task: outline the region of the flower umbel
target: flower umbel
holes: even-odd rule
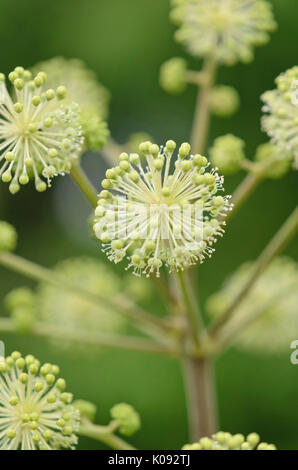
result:
[[[180,146],[173,173],[171,173],[171,163],[176,145],[175,141],[168,141],[163,148],[146,141],[140,145],[140,153],[130,154],[122,153],[119,158],[119,166],[106,171],[106,179],[101,182],[103,187],[95,214],[94,228],[96,235],[104,245],[104,250],[110,260],[116,263],[128,257],[128,268],[132,268],[135,274],[144,274],[148,276],[154,272],[159,277],[160,269],[164,264],[170,271],[178,271],[202,261],[214,251],[213,246],[218,236],[223,234],[224,217],[231,208],[228,196],[219,195],[223,189],[223,178],[217,174],[216,169],[210,169],[206,158],[200,155],[190,155],[190,146],[187,142]]]
[[[14,71],[9,74],[9,79],[13,86],[13,98],[9,94],[6,87],[4,74],[0,74],[0,176],[3,182],[10,183],[9,190],[14,194],[20,190],[20,186],[28,183],[32,176],[35,181],[36,191],[44,191],[50,184],[51,179],[59,174],[63,174],[70,170],[72,160],[76,158],[81,149],[82,139],[81,127],[78,120],[78,109],[76,104],[68,105],[64,103],[66,92],[65,86],[58,86],[56,90],[45,88],[46,76],[42,71],[32,78],[32,73],[18,66]],[[42,180],[40,176],[44,178],[46,182]]]
[[[47,79],[50,87],[55,88],[62,84],[67,88],[67,96],[69,104],[73,101],[79,104],[80,108],[80,121],[88,147],[94,150],[104,146],[109,136],[109,131],[105,120],[108,114],[108,108],[110,95],[107,89],[99,83],[95,74],[92,70],[88,69],[84,62],[78,59],[66,59],[62,57],[56,57],[38,64],[33,69],[33,71],[42,70],[47,74]]]
[[[298,323],[297,313],[298,291],[298,266],[292,259],[281,257],[274,260],[256,284],[250,294],[242,302],[234,316],[227,324],[223,331],[223,335],[232,331],[237,331],[237,344],[240,348],[264,354],[271,354],[278,353],[288,350],[290,342],[293,338],[293,331],[297,331]],[[207,309],[210,315],[214,317],[220,316],[238,294],[245,284],[253,269],[253,263],[246,263],[239,268],[227,281],[221,290],[210,297],[207,303]]]
[[[298,80],[298,65],[279,75],[276,80],[277,88],[271,91],[266,92],[262,95],[262,99],[265,104],[263,110],[266,114],[262,119],[263,128],[277,148],[281,159],[288,159],[291,153],[295,160],[294,166],[298,168],[298,100],[297,96]]]
[[[237,137],[232,134],[228,134],[216,138],[212,146],[209,150],[210,158],[212,164],[219,168],[219,170],[225,175],[229,175],[233,174],[237,172],[241,169],[241,165],[245,157],[244,146],[245,148],[245,142],[241,139]]]
[[[110,308],[82,297],[71,292],[67,292],[61,287],[51,285],[47,283],[42,283],[36,297],[36,302],[40,320],[46,324],[62,328],[66,328],[70,332],[80,332],[83,334],[92,334],[95,330],[101,333],[110,333],[123,332],[126,324],[125,320],[118,314]],[[121,289],[121,280],[111,271],[110,267],[96,259],[83,257],[79,258],[67,259],[57,264],[54,271],[62,278],[66,279],[78,287],[86,290],[92,294],[104,295],[107,298],[117,295]],[[71,346],[68,341],[64,341],[62,346],[59,341],[60,347]],[[56,345],[58,342],[54,340]]]
[[[269,40],[268,32],[274,30],[276,26],[273,16],[270,3],[265,0],[173,0],[172,20],[181,27],[176,34],[176,39],[186,45],[190,53],[199,57],[213,57],[217,62],[232,65],[238,61],[248,62],[253,59],[253,50],[254,46],[262,45]]]
[[[5,221],[0,220],[0,252],[3,251],[12,251],[16,248],[18,236],[16,231],[14,227],[10,224]]]
[[[182,447],[182,450],[276,450],[276,445],[270,444],[264,442],[260,442],[260,437],[257,433],[253,433],[249,434],[246,438],[243,434],[237,434],[233,435],[228,432],[224,432],[220,431],[213,435],[212,438],[205,437],[201,438],[199,442],[191,444],[187,444]]]
[[[76,433],[79,426],[79,412],[71,406],[72,394],[64,392],[66,385],[64,379],[58,378],[59,370],[58,366],[47,363],[40,367],[40,362],[31,355],[23,358],[19,352],[15,352],[0,363],[0,450],[55,450],[63,448],[73,448],[77,441]]]

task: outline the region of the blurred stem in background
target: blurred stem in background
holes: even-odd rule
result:
[[[168,282],[162,280],[157,283],[161,290],[172,312],[186,320],[187,329],[182,325],[178,341],[174,341],[172,324],[166,320],[160,319],[144,311],[121,294],[113,299],[105,298],[78,287],[49,269],[40,266],[11,253],[5,252],[0,253],[0,264],[6,267],[36,280],[51,283],[67,289],[96,303],[105,303],[128,318],[136,327],[153,337],[153,341],[146,339],[113,335],[100,335],[96,334],[86,337],[79,334],[78,336],[71,334],[71,340],[81,342],[168,355],[181,358],[188,408],[190,432],[191,439],[196,442],[200,437],[212,435],[217,429],[217,415],[216,392],[213,367],[213,357],[220,349],[220,338],[218,334],[236,312],[239,305],[248,294],[255,283],[275,256],[281,252],[298,231],[298,206],[264,250],[257,261],[254,271],[246,284],[225,313],[217,320],[206,333],[196,297],[188,273],[180,272],[176,278],[180,289],[180,295],[176,303]],[[99,440],[116,449],[129,450],[134,449],[128,443],[117,437],[109,427],[96,426],[91,423],[84,423],[81,428],[81,434]],[[96,191],[81,168],[77,165],[72,170],[72,177],[93,208],[97,205]],[[69,333],[37,323],[32,332],[42,337],[59,338],[65,339]],[[14,325],[12,319],[2,318],[0,322],[0,331],[14,332]],[[248,196],[251,192],[247,189],[242,192]],[[208,116],[206,109],[200,115]],[[254,185],[247,185],[243,186],[251,189]],[[208,127],[204,126],[205,137]],[[255,177],[261,177],[259,172]],[[206,101],[202,100],[204,107]]]
[[[216,393],[213,370],[213,366],[210,359],[207,357],[196,359],[186,357],[182,362],[183,374],[188,405],[189,429],[190,438],[193,441],[199,440],[202,436],[211,436],[217,429],[217,404]],[[198,93],[192,129],[191,140],[191,146],[194,154],[198,153],[204,154],[210,126],[210,95],[216,79],[217,65],[214,58],[210,57],[205,60],[202,71],[197,77]],[[198,296],[198,278],[197,280],[198,269],[191,271],[190,279],[186,282],[182,275],[179,276],[180,287],[185,303],[186,316],[188,316],[190,333],[196,338],[199,333],[198,328],[199,324],[203,326],[203,321],[198,319],[200,316]],[[196,342],[196,346],[200,346],[200,339]],[[192,291],[194,286],[196,286],[196,292]],[[194,302],[196,305],[195,309],[193,306]],[[192,331],[194,327],[196,330]]]
[[[120,294],[115,298],[107,298],[98,294],[94,294],[87,290],[80,288],[76,285],[69,282],[64,277],[60,276],[50,269],[45,268],[14,254],[6,252],[0,252],[0,264],[3,266],[37,281],[47,282],[61,288],[64,288],[78,295],[82,296],[91,302],[100,303],[108,306],[131,321],[135,326],[145,333],[157,339],[162,342],[165,340],[165,334],[167,330],[167,325],[160,319],[144,311],[139,307],[133,304],[133,302],[122,294]]]
[[[203,154],[205,151],[206,142],[208,137],[210,120],[210,94],[215,81],[217,65],[213,58],[207,58],[204,64],[199,85],[200,86],[198,94],[193,124],[191,139],[191,146],[194,154],[198,153]]]
[[[274,257],[278,255],[296,234],[298,229],[298,206],[295,209],[276,234],[262,252],[255,264],[254,270],[252,272],[246,283],[232,303],[224,313],[213,324],[210,329],[210,334],[215,338],[221,327],[229,321],[235,313],[238,307],[251,290],[254,285],[270,263]]]

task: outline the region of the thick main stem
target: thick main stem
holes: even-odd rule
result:
[[[204,153],[209,130],[210,118],[210,94],[215,81],[216,70],[217,66],[215,61],[211,58],[205,60],[205,62],[202,73],[204,78],[198,93],[191,138],[192,153]]]
[[[198,307],[194,294],[192,290],[191,283],[185,272],[180,271],[178,274],[178,279],[184,304],[184,308],[188,323],[188,330],[193,342],[195,347],[199,348],[200,338],[200,333],[202,333],[202,324]]]
[[[196,441],[204,436],[209,436],[215,432],[217,428],[217,415],[216,396],[213,369],[211,361],[208,357],[194,357],[188,353],[188,338],[185,338],[185,355],[182,359],[182,368],[185,386],[185,390],[187,401],[189,428],[190,437],[192,441]],[[190,281],[184,272],[179,272],[178,276],[182,297],[184,304],[184,313],[187,318],[189,336],[191,338],[196,351],[199,351],[201,341],[205,333],[197,302],[194,295]]]
[[[279,254],[289,242],[296,234],[298,229],[298,206],[296,208],[280,229],[262,252],[255,264],[255,267],[243,288],[225,312],[214,323],[211,327],[210,332],[211,336],[216,336],[218,330],[230,320],[240,304],[250,292],[256,282],[265,270],[275,256]]]
[[[212,359],[206,357],[197,359],[188,357],[183,359],[183,371],[187,398],[188,410],[188,415],[190,431],[190,437],[192,442],[197,442],[201,437],[210,436],[217,431],[217,410],[216,397],[215,382]]]

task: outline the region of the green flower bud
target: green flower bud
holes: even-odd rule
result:
[[[186,78],[187,66],[187,62],[183,58],[179,58],[175,57],[167,61],[161,66],[160,73],[160,84],[163,89],[167,92],[171,94],[177,94],[181,93],[185,90],[187,85]]]
[[[279,152],[278,148],[274,146],[274,145],[270,143],[259,145],[256,151],[255,157],[255,161],[259,163],[263,163],[270,159],[274,159],[274,162],[266,172],[265,175],[267,178],[274,179],[278,179],[283,177],[290,169],[292,159],[292,155],[288,153],[288,158],[283,152]]]
[[[227,117],[231,116],[237,112],[239,108],[240,104],[240,99],[237,90],[232,87],[223,85],[218,85],[212,89],[210,99],[210,107],[213,114],[219,117]]]
[[[118,422],[119,426],[119,432],[124,435],[129,436],[133,434],[140,429],[141,423],[139,414],[135,411],[133,407],[125,403],[121,403],[114,406],[111,410],[111,414],[112,418]]]
[[[82,126],[83,132],[84,138],[85,136],[87,146],[92,150],[95,151],[105,146],[110,136],[110,131],[109,131],[107,123],[100,118],[100,116],[90,112],[82,112],[80,121]]]
[[[11,311],[19,307],[33,309],[35,306],[35,296],[32,290],[26,287],[20,287],[22,288],[18,288],[14,289],[7,294],[4,300],[6,308],[10,311]]]
[[[97,410],[96,405],[90,402],[83,400],[76,400],[73,404],[74,408],[78,410],[80,412],[80,416],[86,418],[90,421],[94,423]]]
[[[245,144],[243,140],[231,134],[227,134],[227,135],[219,137],[215,140],[213,145],[209,151],[211,161],[214,166],[218,167],[219,171],[226,175],[230,175],[235,173],[241,169],[241,164],[245,156],[244,150]]]
[[[254,450],[257,446],[257,450],[276,450],[275,445],[271,444],[264,443],[260,443],[260,438],[258,434],[254,433],[249,434],[246,438],[241,434],[237,434],[233,435],[227,432],[220,431],[214,435],[210,438],[204,437],[200,439],[199,443],[187,444],[182,447],[182,450]]]
[[[16,247],[17,243],[17,233],[14,227],[8,223],[4,221],[0,221],[0,252],[3,251],[14,251]]]

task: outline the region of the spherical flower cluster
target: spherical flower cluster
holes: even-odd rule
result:
[[[226,326],[224,331],[238,331],[237,340],[237,347],[263,354],[272,354],[287,351],[290,343],[293,339],[293,334],[298,328],[297,306],[298,298],[298,265],[293,260],[282,257],[274,260],[262,276],[256,283],[249,295],[240,304],[234,316]],[[209,315],[215,317],[220,316],[231,303],[246,283],[254,267],[253,263],[246,263],[239,268],[228,280],[220,291],[209,298],[207,305]]]
[[[265,163],[270,160],[272,164],[268,170],[266,170],[265,175],[267,178],[276,179],[282,178],[289,171],[293,157],[291,153],[288,152],[288,156],[280,152],[276,146],[276,145],[270,143],[266,143],[259,146],[256,151],[255,158],[254,158],[257,163]]]
[[[220,431],[211,437],[213,438],[205,437],[201,438],[199,442],[191,444],[187,444],[183,446],[182,450],[276,450],[276,446],[272,444],[264,443],[266,442],[260,442],[260,437],[257,433],[253,433],[249,434],[246,438],[243,434],[237,434],[233,435],[228,432],[224,432]]]
[[[14,227],[5,221],[0,221],[0,252],[3,251],[14,251],[16,247],[18,238],[17,233]]]
[[[223,189],[223,177],[219,176],[215,169],[210,169],[206,158],[200,155],[190,155],[190,146],[187,142],[180,146],[173,170],[171,165],[176,145],[175,141],[168,141],[163,148],[149,142],[141,143],[139,154],[122,153],[119,157],[119,165],[106,171],[106,178],[102,182],[102,190],[95,213],[94,231],[104,246],[103,250],[111,261],[118,263],[127,257],[129,266],[136,275],[144,274],[148,276],[154,272],[158,277],[163,264],[171,271],[178,271],[197,263],[203,262],[206,256],[210,256],[214,250],[212,246],[223,233],[224,218],[230,209],[229,196],[220,195]]]
[[[67,328],[68,332],[88,334],[96,332],[101,333],[116,333],[124,330],[126,323],[123,317],[105,305],[91,300],[66,290],[61,285],[61,288],[46,283],[42,283],[37,294],[36,302],[40,320],[47,324],[53,325],[56,327]],[[106,265],[95,259],[82,257],[64,260],[56,265],[55,272],[63,278],[82,289],[86,290],[92,294],[104,296],[108,299],[114,297],[121,289],[121,281]],[[67,341],[63,344],[68,346]]]
[[[63,448],[73,448],[77,443],[76,433],[79,427],[79,412],[71,406],[72,394],[65,392],[66,384],[64,379],[57,377],[60,367],[47,363],[40,367],[40,362],[31,355],[23,358],[19,352],[15,352],[0,363],[0,450],[57,450]]]
[[[9,79],[13,86],[13,99],[9,94],[6,87],[4,74],[0,74],[0,176],[3,182],[10,183],[9,190],[14,194],[20,190],[20,186],[28,183],[31,177],[35,180],[36,191],[44,191],[50,184],[51,179],[55,176],[69,171],[73,160],[77,158],[83,142],[81,127],[79,121],[78,107],[75,103],[69,104],[65,103],[66,88],[60,84],[56,89],[46,87],[46,74],[40,71],[34,78],[31,73],[19,66],[9,74]],[[42,181],[41,176],[47,181]]]
[[[10,314],[14,324],[16,331],[20,333],[25,334],[32,332],[35,324],[36,318],[36,300],[35,295],[32,290],[26,287],[21,287],[12,290],[5,298],[5,305]]]
[[[117,421],[119,428],[118,428],[120,433],[126,436],[130,436],[140,429],[141,423],[140,416],[131,405],[124,403],[120,403],[113,406],[111,410],[111,415],[113,420]]]
[[[247,62],[253,60],[253,47],[266,43],[269,39],[269,33],[276,28],[270,3],[266,0],[173,0],[173,9],[171,15],[174,22],[181,27],[176,34],[176,39],[186,45],[190,53],[199,57],[213,57],[217,62],[232,65],[239,61]]]
[[[232,87],[224,85],[218,85],[213,88],[211,92],[210,101],[210,107],[212,112],[215,116],[222,117],[227,117],[231,116],[237,112],[239,108],[240,104],[240,100],[239,95],[236,89]]]
[[[187,62],[182,58],[175,57],[165,62],[161,67],[160,72],[160,84],[163,89],[167,92],[171,94],[177,94],[182,93],[185,89],[187,85],[186,77],[187,69]]]
[[[272,141],[276,146],[280,154],[280,158],[289,158],[289,152],[295,158],[294,167],[298,167],[298,95],[297,91],[298,87],[298,65],[282,74],[276,80],[277,88],[271,91],[266,92],[262,95],[262,99],[265,104],[262,110],[266,113],[262,120],[263,129],[268,134]]]
[[[245,157],[244,148],[246,143],[241,139],[231,134],[227,134],[227,135],[216,138],[212,147],[209,149],[210,159],[213,165],[217,167],[222,173],[226,175],[230,175],[238,172],[241,168],[241,164]]]
[[[49,84],[53,89],[60,84],[67,86],[69,103],[73,101],[79,104],[80,108],[80,120],[87,146],[92,150],[96,150],[105,145],[109,136],[109,131],[105,120],[108,114],[108,109],[110,94],[98,81],[95,73],[87,68],[83,61],[76,59],[66,59],[62,57],[56,57],[46,61],[42,62],[36,65],[33,69],[34,71],[42,69],[46,72]]]

